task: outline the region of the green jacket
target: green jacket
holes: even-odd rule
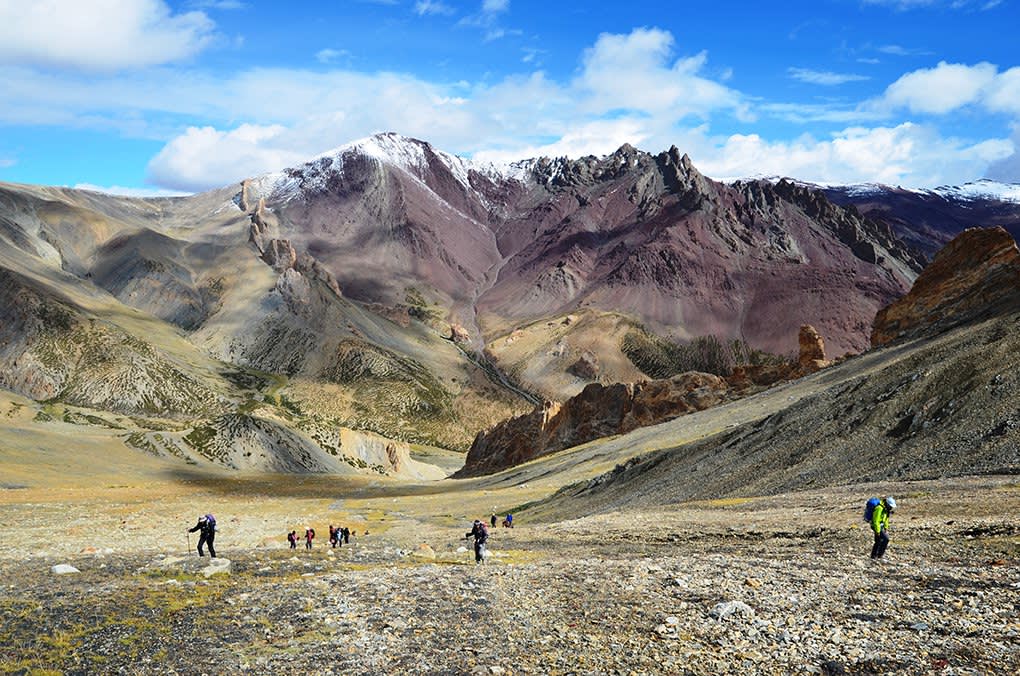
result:
[[[874,508],[871,521],[872,530],[877,534],[883,530],[888,528],[889,520],[889,514],[886,508],[884,500],[879,505]]]

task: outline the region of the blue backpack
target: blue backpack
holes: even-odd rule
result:
[[[867,501],[866,506],[863,517],[865,522],[871,523],[873,515],[875,509],[881,502],[879,498],[873,497]]]

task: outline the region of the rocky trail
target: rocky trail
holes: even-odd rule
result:
[[[463,525],[421,515],[421,498],[384,499],[393,508],[407,509],[406,518],[381,522],[366,502],[351,546],[288,551],[282,536],[237,538],[225,519],[218,548],[230,571],[205,576],[207,559],[125,540],[117,551],[87,547],[97,533],[70,534],[62,554],[9,551],[0,563],[0,673],[549,674],[889,674],[1007,674],[1020,670],[1020,531],[1015,519],[1020,488],[1012,478],[989,478],[822,490],[774,497],[679,504],[663,511],[602,514],[558,523],[529,523],[524,511],[520,527],[493,531],[489,563],[475,567]],[[893,519],[892,544],[884,562],[869,561],[871,536],[857,514],[859,497],[868,490],[896,493],[902,506]],[[9,507],[3,505],[5,542],[22,542]],[[72,564],[80,573],[56,575],[56,564]],[[246,504],[250,518],[264,508],[258,502]],[[93,517],[105,510],[95,502]]]

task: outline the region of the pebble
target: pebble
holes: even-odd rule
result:
[[[73,574],[80,573],[80,570],[69,564],[58,564],[51,567],[51,573],[58,575]]]

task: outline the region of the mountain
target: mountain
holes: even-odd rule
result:
[[[877,184],[863,184],[843,186],[827,186],[820,188],[832,202],[845,206],[853,206],[865,216],[888,223],[899,238],[929,259],[955,236],[967,228],[1001,226],[1016,238],[1020,236],[1020,185],[983,180],[959,186],[943,186],[929,190],[914,190]]]
[[[427,143],[387,133],[340,148],[298,168],[246,181],[235,200],[243,209],[258,209],[270,240],[285,240],[294,251],[309,253],[333,275],[348,298],[390,308],[409,302],[436,308],[449,322],[465,327],[476,347],[486,346],[500,366],[543,395],[558,398],[577,393],[585,383],[566,371],[584,352],[595,352],[611,370],[602,375],[609,380],[631,380],[640,375],[614,343],[638,324],[657,334],[686,339],[711,334],[726,339],[741,337],[756,348],[785,353],[796,350],[796,326],[809,322],[831,337],[835,352],[864,350],[874,310],[905,293],[924,260],[900,242],[886,225],[830,203],[822,194],[784,181],[777,185],[762,181],[726,185],[706,179],[676,147],[654,156],[626,146],[603,158],[529,160],[504,167],[477,164],[440,152]],[[563,319],[574,312],[586,319],[554,336],[532,334],[550,318]],[[503,349],[509,341],[521,343],[515,351]]]
[[[0,318],[0,387],[34,400],[38,425],[87,424],[121,442],[158,455],[252,469],[325,472],[337,467],[397,474],[411,467],[409,443],[466,450],[477,431],[529,410],[542,398],[564,401],[592,383],[634,382],[649,378],[663,351],[703,335],[781,354],[795,351],[799,324],[815,324],[834,355],[867,349],[874,312],[907,292],[938,233],[917,230],[914,245],[886,222],[832,201],[822,190],[787,181],[743,181],[728,185],[707,179],[676,147],[653,156],[626,145],[606,157],[536,159],[500,166],[471,162],[397,134],[379,134],[329,152],[303,165],[190,197],[137,199],[69,189],[0,184],[0,269],[5,303]]]

